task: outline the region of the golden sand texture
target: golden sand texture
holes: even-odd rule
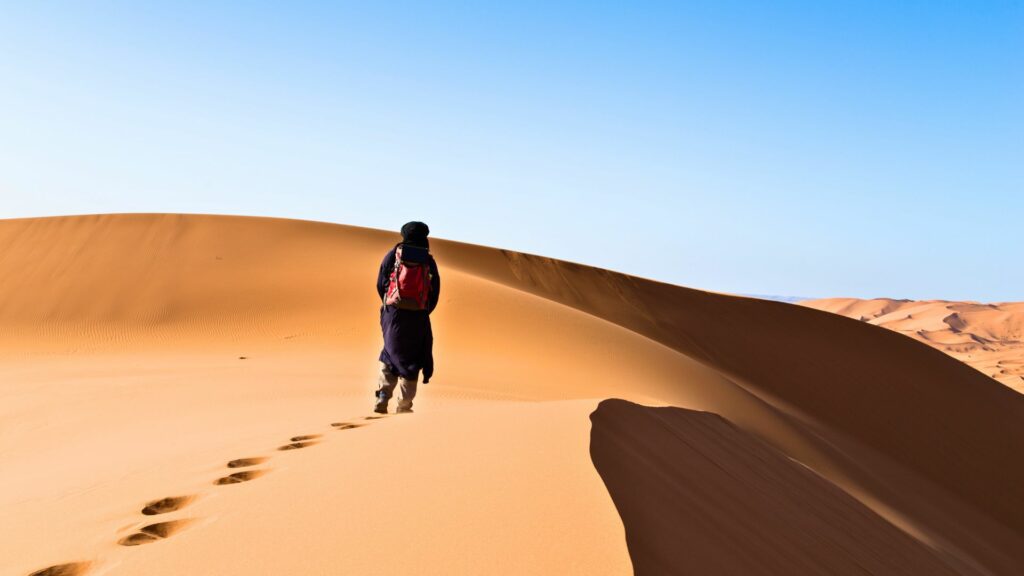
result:
[[[688,289],[551,259],[442,240],[431,240],[443,277],[442,300],[434,316],[436,376],[416,400],[416,414],[378,417],[370,412],[380,338],[374,280],[381,259],[397,234],[338,225],[263,218],[138,214],[0,220],[0,574],[138,575],[425,574],[737,574],[756,567],[759,574],[1019,574],[1024,566],[1024,398],[982,374],[913,340],[810,308]]]

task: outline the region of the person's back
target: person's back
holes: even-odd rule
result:
[[[384,345],[379,357],[380,375],[377,386],[375,412],[387,413],[389,401],[397,387],[399,391],[397,413],[412,413],[412,402],[416,394],[419,375],[422,370],[425,383],[429,382],[434,370],[432,351],[433,340],[430,317],[439,300],[440,288],[440,277],[435,260],[429,251],[429,227],[421,222],[409,222],[400,229],[403,240],[385,255],[378,274],[377,291],[382,303],[380,317]]]

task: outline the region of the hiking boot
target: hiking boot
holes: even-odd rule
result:
[[[411,408],[397,408],[396,410],[396,414],[411,413],[413,413],[413,409]]]
[[[387,405],[381,404],[377,404],[374,408],[374,412],[376,413],[383,414],[387,414],[388,412]]]

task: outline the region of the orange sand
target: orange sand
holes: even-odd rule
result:
[[[272,219],[167,215],[116,215],[0,221],[0,573],[136,575],[427,574],[795,574],[1019,574],[1024,566],[1024,431],[1024,399],[975,370],[912,340],[809,308],[686,289],[550,259],[440,240],[432,242],[445,285],[435,320],[437,375],[418,397],[415,415],[368,419],[379,338],[374,275],[395,234],[337,225]]]
[[[895,300],[889,299],[862,300],[851,298],[833,298],[800,302],[802,305],[839,314],[898,332],[936,348],[990,376],[1016,391],[1024,393],[1024,302],[985,304],[970,302]]]

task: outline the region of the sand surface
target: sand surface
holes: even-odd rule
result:
[[[1017,391],[1024,393],[1024,302],[1012,302],[988,304],[974,302],[897,300],[884,298],[868,300],[849,298],[832,298],[800,302],[802,305],[835,313],[895,331],[915,339],[944,352],[971,366]]]
[[[373,419],[370,410],[380,336],[373,283],[380,260],[398,238],[392,233],[337,225],[273,219],[171,215],[113,215],[0,221],[0,574],[318,574],[796,574],[1019,574],[1024,567],[1024,399],[988,377],[917,341],[809,308],[682,288],[545,258],[441,240],[431,241],[444,279],[441,302],[434,316],[436,376],[416,401],[416,414]]]

